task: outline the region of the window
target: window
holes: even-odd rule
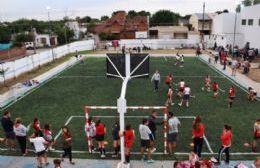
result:
[[[252,27],[253,23],[253,19],[248,19],[248,25],[251,25]]]
[[[242,25],[246,25],[246,19],[242,19]]]

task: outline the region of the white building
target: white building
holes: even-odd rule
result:
[[[80,24],[76,21],[68,21],[70,22],[66,22],[65,25],[67,27],[74,32],[74,39],[78,39],[80,38],[80,34],[82,33],[86,33],[87,32],[87,28],[86,27],[82,27],[78,25]]]
[[[255,5],[242,8],[241,13],[241,18],[239,22],[240,24],[240,30],[244,37],[243,44],[244,46],[246,42],[250,42],[250,47],[253,48],[258,48],[260,51],[260,4],[257,5]]]
[[[57,37],[56,35],[52,35],[50,38],[49,34],[36,34],[35,37],[35,46],[38,47],[50,47],[51,45],[54,46],[58,44]]]
[[[241,41],[243,41],[243,34],[241,34],[240,27],[240,14],[230,13],[223,13],[214,17],[213,21],[212,32],[210,38],[211,47],[216,41],[217,46],[221,46],[232,45],[237,45],[240,47],[242,47]],[[236,22],[236,27],[235,25]]]

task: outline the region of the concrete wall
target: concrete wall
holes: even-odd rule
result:
[[[246,42],[250,42],[250,47],[253,48],[258,48],[260,51],[260,27],[259,23],[260,15],[260,4],[251,6],[247,7],[244,7],[241,11],[240,29],[242,34],[244,34],[244,45]],[[254,21],[253,25],[252,26],[248,25],[248,19],[253,19]],[[247,20],[247,24],[245,25],[241,25],[242,21],[242,19],[246,19]]]

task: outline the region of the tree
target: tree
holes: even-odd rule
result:
[[[259,4],[260,4],[260,0],[254,0],[254,5]]]
[[[178,25],[178,20],[180,17],[181,16],[177,13],[172,12],[169,10],[160,10],[158,11],[154,14],[153,14],[151,18],[150,23],[152,26],[163,25]]]
[[[81,24],[82,23],[87,23],[91,22],[92,18],[90,16],[86,16],[80,19]]]
[[[138,15],[138,13],[134,10],[130,10],[127,15],[128,18],[132,18]]]
[[[236,8],[236,12],[239,13],[240,13],[241,9],[241,4],[238,4]]]
[[[151,16],[150,12],[148,12],[143,10],[137,13],[139,14],[137,15],[142,16]]]
[[[32,34],[20,33],[21,34],[17,34],[15,37],[15,39],[13,43],[13,46],[20,47],[22,47],[24,42],[31,42],[35,39],[33,39],[33,35]]]
[[[252,0],[243,0],[242,3],[244,6],[251,6],[252,4]]]
[[[10,29],[6,26],[2,25],[4,26],[0,26],[0,43],[9,43],[9,42],[11,38],[11,33]]]
[[[109,17],[105,15],[100,17],[102,18],[99,20],[104,21],[108,19],[109,19]]]

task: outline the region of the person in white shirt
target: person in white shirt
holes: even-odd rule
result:
[[[175,153],[177,138],[178,132],[178,128],[180,125],[181,124],[178,118],[177,117],[173,117],[173,113],[171,112],[169,112],[168,117],[169,117],[168,124],[168,131],[167,140],[168,142],[169,154],[172,155],[174,151]]]
[[[179,106],[182,106],[183,105],[183,101],[184,103],[185,101],[186,107],[189,107],[189,102],[191,91],[191,89],[187,84],[184,89],[184,95],[180,103],[179,102]]]
[[[180,61],[181,57],[178,52],[176,55],[176,61],[175,66],[179,66],[180,65]]]
[[[30,124],[26,127],[22,124],[21,118],[16,118],[14,126],[14,131],[21,150],[22,155],[25,156],[27,154],[26,143],[27,140],[26,137],[28,130],[29,132]]]
[[[232,72],[231,76],[234,76],[235,78],[236,74],[238,62],[237,59],[233,59],[231,65]]]
[[[179,88],[178,95],[179,97],[183,97],[183,94],[185,86],[185,82],[182,78],[181,81],[179,83]]]
[[[91,154],[95,148],[94,149],[94,145],[93,141],[96,135],[96,131],[95,122],[93,122],[92,117],[89,117],[87,123],[85,125],[85,130],[84,128],[86,135],[88,141],[89,139],[90,144],[89,144],[91,147]]]
[[[147,163],[151,163],[155,162],[151,159],[151,147],[150,140],[154,140],[153,134],[152,133],[148,126],[149,122],[148,119],[143,119],[142,125],[141,123],[139,126],[139,130],[141,141],[141,154],[144,160],[145,155],[144,157],[144,150],[147,149],[148,149],[147,154]]]
[[[38,168],[42,168],[45,161],[45,165],[48,166],[49,164],[49,163],[47,160],[46,148],[45,145],[49,144],[48,143],[43,137],[39,137],[38,131],[37,133],[36,131],[33,136],[28,140],[32,143],[33,143],[34,147],[35,147],[35,151],[37,155]]]
[[[156,70],[151,79],[151,82],[154,82],[154,91],[157,92],[158,92],[159,88],[160,79],[160,75],[158,70]]]

